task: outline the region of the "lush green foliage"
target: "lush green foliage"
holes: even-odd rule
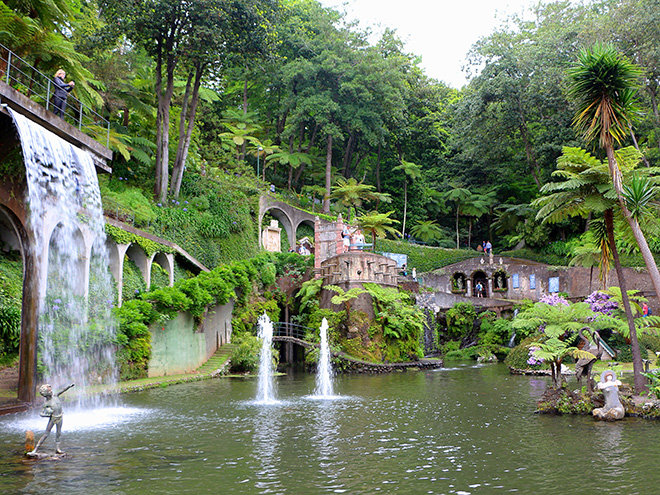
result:
[[[203,272],[196,277],[177,281],[173,287],[161,287],[153,291],[140,293],[137,299],[126,301],[121,308],[115,309],[119,324],[117,341],[120,346],[118,354],[122,377],[136,377],[144,374],[151,353],[149,327],[156,322],[164,322],[173,318],[180,312],[188,312],[199,321],[203,318],[209,306],[226,304],[233,297],[236,302],[237,325],[241,330],[251,330],[256,323],[256,319],[262,312],[257,313],[256,306],[244,311],[255,289],[262,290],[260,274],[265,266],[272,265],[279,267],[278,276],[282,276],[286,268],[296,262],[304,268],[311,260],[299,256],[281,255],[266,253],[258,257],[219,267],[209,272]],[[258,310],[271,308],[273,316],[277,316],[277,305],[273,302],[267,302]]]
[[[5,253],[0,250],[0,356],[9,353],[17,351],[20,337],[22,290],[22,264],[20,260],[20,256],[18,252]]]
[[[504,362],[508,367],[519,370],[529,369],[534,370],[545,369],[549,369],[549,363],[544,361],[539,361],[532,365],[529,361],[533,351],[529,347],[536,347],[538,343],[543,337],[539,335],[532,335],[522,340],[519,345],[513,348],[506,358]]]
[[[423,334],[425,321],[422,311],[414,305],[407,294],[394,289],[382,287],[376,284],[366,283],[364,288],[372,298],[375,317],[374,324],[379,327],[387,344],[385,359],[392,361],[404,361],[423,357],[423,351],[420,345],[420,341]]]
[[[231,371],[238,372],[254,372],[258,369],[260,356],[261,340],[254,335],[248,332],[236,332],[233,337],[234,348],[231,357]]]
[[[472,303],[457,303],[446,312],[447,326],[447,332],[450,339],[460,339],[473,330],[474,322],[477,316],[475,308]]]
[[[127,301],[134,299],[147,290],[146,284],[142,274],[136,264],[126,256],[123,265],[123,270],[122,301]]]

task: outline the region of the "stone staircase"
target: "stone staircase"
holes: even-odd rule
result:
[[[235,344],[225,344],[218,349],[204,364],[195,371],[196,374],[206,375],[210,375],[214,376],[222,373],[229,363],[231,355],[235,347]]]

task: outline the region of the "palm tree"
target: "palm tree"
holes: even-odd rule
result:
[[[421,166],[418,165],[412,162],[408,162],[404,160],[401,160],[401,164],[391,170],[396,171],[400,170],[404,172],[404,208],[402,230],[402,237],[405,237],[405,232],[407,212],[407,191],[408,177],[413,181],[421,177]]]
[[[632,231],[651,277],[656,293],[660,298],[660,274],[645,237],[636,219],[628,209],[623,194],[623,181],[614,153],[614,146],[626,138],[632,125],[632,118],[637,111],[635,107],[636,89],[643,70],[622,56],[611,46],[597,45],[591,49],[582,50],[579,56],[579,64],[569,69],[569,95],[578,107],[572,124],[588,143],[597,141],[600,147],[605,150],[610,174],[621,210]],[[642,361],[634,325],[631,320],[631,339],[635,377],[635,390],[638,394],[646,387],[642,373]],[[613,250],[615,261],[625,305],[628,298],[618,260],[618,253]],[[627,302],[626,313],[628,319],[633,320]],[[606,222],[611,225],[611,215],[605,215]],[[610,243],[614,240],[612,233],[608,231]]]
[[[468,236],[467,246],[471,245],[471,240],[473,221],[475,218],[479,218],[488,213],[496,202],[496,191],[490,191],[485,193],[479,193],[471,194],[465,201],[462,208],[462,214],[469,217]]]
[[[377,201],[387,203],[391,202],[391,198],[389,194],[377,192],[374,186],[360,182],[353,178],[347,180],[343,178],[339,178],[336,185],[332,187],[332,191],[330,198],[338,199],[345,207],[350,208],[352,207],[356,209],[362,206],[364,202]]]
[[[400,235],[399,231],[395,229],[392,225],[400,222],[390,217],[393,211],[386,213],[373,212],[369,214],[358,217],[358,226],[363,230],[369,231],[372,235],[373,248],[375,251],[376,238],[384,238],[389,233],[395,235]]]
[[[460,249],[459,226],[459,218],[463,207],[466,202],[471,196],[471,192],[467,189],[456,185],[452,185],[453,188],[445,193],[445,200],[451,201],[455,204],[456,212],[456,249]]]
[[[601,278],[605,276],[604,272],[608,265],[609,255],[613,257],[618,279],[623,295],[623,303],[627,316],[634,359],[636,346],[639,359],[639,368],[634,364],[636,392],[640,393],[644,386],[641,357],[634,327],[634,321],[626,289],[625,281],[614,238],[614,230],[613,211],[617,201],[617,196],[610,182],[609,167],[585,151],[578,148],[564,148],[562,156],[558,160],[557,169],[552,175],[563,179],[562,181],[545,184],[540,191],[546,195],[534,201],[531,206],[541,207],[536,217],[546,222],[556,223],[570,216],[580,216],[585,217],[590,214],[603,214],[605,219],[605,228],[608,242],[601,243]],[[639,374],[640,383],[636,380]]]
[[[434,220],[428,220],[419,222],[411,228],[411,233],[417,238],[426,243],[435,240],[440,239],[444,237],[444,233],[441,226],[437,224]]]
[[[536,348],[533,353],[537,358],[542,358],[550,363],[553,383],[553,387],[558,390],[561,386],[561,365],[564,358],[568,355],[578,358],[596,359],[591,353],[580,350],[576,347],[570,347],[567,343],[567,335],[577,335],[581,329],[603,324],[606,321],[611,324],[612,320],[605,317],[601,320],[594,319],[594,312],[590,310],[590,305],[584,302],[567,305],[561,304],[554,306],[540,301],[518,315],[512,323],[512,328],[518,330],[539,331],[543,326],[543,338],[539,343],[533,344]]]

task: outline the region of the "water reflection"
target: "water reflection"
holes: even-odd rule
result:
[[[258,468],[255,472],[254,487],[261,493],[276,493],[283,488],[279,476],[282,465],[282,460],[280,456],[280,446],[282,411],[282,407],[259,407],[253,419],[254,429],[252,438],[253,452],[252,457]]]
[[[652,448],[660,439],[660,430],[655,422],[627,419],[618,423],[600,423],[587,416],[571,417],[534,415],[534,402],[544,387],[543,378],[510,376],[506,368],[498,365],[437,372],[337,377],[336,388],[343,400],[321,401],[306,399],[314,385],[314,376],[302,375],[278,378],[281,405],[255,405],[256,379],[226,379],[182,385],[123,396],[128,408],[146,412],[113,424],[72,431],[65,415],[64,446],[72,455],[61,463],[25,463],[21,457],[24,425],[16,426],[17,418],[0,417],[0,493],[147,494],[343,493],[478,494],[498,490],[541,495],[569,491],[568,486],[579,486],[582,493],[655,493],[660,480]]]

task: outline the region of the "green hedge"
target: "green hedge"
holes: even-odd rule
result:
[[[309,269],[313,261],[313,257],[303,257],[294,254],[264,253],[257,257],[240,261],[229,265],[222,265],[209,272],[202,272],[196,277],[177,281],[173,287],[162,287],[149,292],[140,293],[136,299],[126,301],[121,308],[114,309],[119,323],[117,341],[119,346],[118,361],[120,368],[120,378],[125,379],[146,376],[148,363],[151,353],[149,326],[156,322],[164,322],[173,318],[180,312],[188,312],[199,321],[203,316],[207,307],[226,304],[231,298],[235,298],[237,309],[245,308],[254,290],[263,290],[262,275],[270,272],[269,266],[275,265],[278,276],[294,273],[301,273]]]
[[[379,252],[388,252],[408,255],[408,267],[410,271],[414,266],[418,273],[425,272],[429,272],[464,260],[473,258],[478,256],[477,252],[473,250],[461,250],[433,247],[386,239],[378,239],[376,246]]]

